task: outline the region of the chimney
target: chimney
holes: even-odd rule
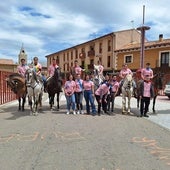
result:
[[[163,41],[163,34],[159,34],[159,41]]]

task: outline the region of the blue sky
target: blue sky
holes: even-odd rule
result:
[[[120,0],[48,0],[7,0],[0,4],[0,21],[1,25],[0,30],[0,58],[13,59],[16,63],[18,60],[18,56],[22,43],[28,56],[29,63],[34,56],[38,56],[40,61],[44,63],[46,62],[45,56],[54,52],[65,49],[78,44],[88,41],[92,39],[106,34],[112,32],[139,27],[142,23],[143,9],[143,5],[145,5],[145,25],[150,26],[150,30],[146,32],[146,38],[149,40],[158,40],[159,34],[163,34],[165,38],[170,38],[170,23],[169,21],[170,15],[169,11],[170,7],[168,0]]]

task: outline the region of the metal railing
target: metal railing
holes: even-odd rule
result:
[[[0,105],[4,104],[11,101],[16,100],[16,93],[15,95],[7,85],[6,78],[12,73],[10,72],[0,71]]]

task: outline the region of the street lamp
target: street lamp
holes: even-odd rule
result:
[[[144,50],[145,36],[145,31],[150,29],[150,27],[145,25],[144,26],[144,21],[145,17],[144,19],[145,15],[144,17],[145,13],[145,6],[143,6],[143,22],[142,26],[137,28],[137,30],[141,31],[141,49],[140,53],[141,51],[140,56],[140,68],[143,68],[144,66]]]

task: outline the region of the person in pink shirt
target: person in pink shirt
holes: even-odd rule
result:
[[[73,82],[73,77],[71,73],[68,77],[66,82],[65,83],[64,87],[64,91],[67,103],[67,113],[65,114],[70,114],[70,108],[72,105],[73,114],[76,114],[75,109],[75,91],[76,85],[74,80]]]
[[[24,77],[25,77],[25,74],[26,70],[30,67],[26,65],[25,60],[23,57],[21,60],[21,66],[20,64],[17,68],[17,72]]]
[[[97,73],[100,83],[104,80],[103,71],[104,71],[104,67],[101,62],[101,60],[98,60],[98,65],[95,65],[94,63],[94,71],[96,75]]]
[[[154,78],[153,77],[153,71],[150,67],[150,63],[146,63],[146,68],[143,68],[141,71],[141,77],[144,81],[146,75],[149,75],[150,79]]]
[[[82,102],[83,100],[83,80],[81,78],[80,74],[77,74],[77,76],[75,80],[76,87],[75,90],[75,97],[77,110],[77,114],[84,114],[83,110],[83,106]]]
[[[56,62],[56,59],[53,58],[52,63],[49,67],[48,70],[48,74],[51,78],[53,76],[56,68],[60,68],[59,67]]]
[[[55,72],[55,69],[59,69],[61,68],[57,65],[56,61],[57,60],[53,58],[52,63],[49,67],[48,69],[48,73],[49,77],[47,79],[48,82],[49,78],[53,76]],[[58,74],[58,81],[59,81],[61,85],[58,86],[61,87],[61,89],[59,89],[61,93],[62,92],[62,79],[60,74]],[[60,72],[59,71],[59,73],[60,73]],[[46,83],[45,82],[45,84],[46,84]]]
[[[108,106],[107,110],[112,112],[113,114],[114,108],[114,104],[115,98],[117,94],[119,87],[119,82],[117,81],[117,77],[116,76],[112,76],[111,84],[110,89],[109,88],[110,94],[108,95],[107,102],[108,102],[107,106]],[[111,111],[110,108],[110,102],[111,104]]]
[[[95,116],[96,114],[96,108],[94,102],[94,84],[90,79],[89,75],[85,75],[85,80],[83,82],[84,93],[84,97],[86,102],[86,110],[87,114],[90,114],[90,107],[89,102],[90,102],[92,110],[92,115]]]
[[[121,93],[121,88],[123,84],[124,80],[124,78],[125,78],[127,74],[131,74],[133,77],[133,71],[132,73],[131,69],[129,69],[127,64],[123,64],[122,68],[119,74],[119,76],[121,79],[119,88],[119,92],[117,93]],[[133,88],[136,89],[136,84],[134,80],[133,80],[132,84],[133,82]]]
[[[154,96],[154,91],[152,83],[150,79],[150,75],[145,75],[144,80],[140,83],[139,90],[139,95],[141,100],[140,111],[140,117],[144,116],[145,117],[150,117],[147,115],[147,111],[148,113],[151,98],[155,97]]]
[[[120,78],[123,79],[125,78],[127,74],[132,74],[133,75],[132,71],[129,69],[127,64],[123,64],[122,68],[119,74]]]
[[[110,84],[111,86],[111,82],[109,79],[109,81],[104,83],[100,85],[98,89],[95,91],[95,95],[98,105],[98,114],[100,117],[101,113],[101,105],[102,107],[104,112],[108,114],[107,109],[107,96],[109,92]]]
[[[79,65],[77,60],[75,60],[74,63],[75,65],[72,67],[71,72],[73,74],[74,78],[75,78],[77,74],[78,74],[82,75],[82,71],[84,71],[84,69],[82,69]]]

